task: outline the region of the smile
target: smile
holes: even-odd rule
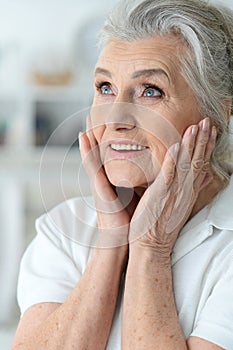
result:
[[[144,154],[144,153],[148,151],[148,147],[137,144],[126,144],[121,143],[115,144],[117,143],[111,143],[109,146],[109,153],[110,159],[115,160],[127,160],[131,158],[135,158],[140,156]]]
[[[147,148],[144,146],[139,145],[123,144],[112,144],[110,145],[111,149],[118,151],[141,151]]]

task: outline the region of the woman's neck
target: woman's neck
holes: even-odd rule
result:
[[[193,217],[195,215],[202,209],[210,203],[218,193],[226,187],[228,182],[225,180],[220,179],[217,175],[213,175],[213,179],[200,191],[196,201],[190,215],[189,219]]]

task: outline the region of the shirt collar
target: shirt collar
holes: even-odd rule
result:
[[[228,185],[224,190],[220,192],[209,206],[209,212],[207,218],[209,224],[219,229],[233,230],[233,174],[230,179],[230,181]]]
[[[172,263],[173,265],[182,257],[187,254],[213,234],[213,227],[223,230],[225,229],[229,230],[233,230],[233,174],[227,187],[222,191],[218,194],[212,202],[197,213],[183,228],[180,233],[173,250],[172,257]]]

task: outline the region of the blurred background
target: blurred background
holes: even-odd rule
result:
[[[93,90],[92,83],[92,75],[95,62],[98,56],[98,50],[96,46],[96,36],[107,14],[118,0],[94,0],[88,1],[76,0],[0,0],[0,350],[9,350],[19,317],[19,312],[16,300],[16,286],[20,259],[25,248],[35,235],[34,224],[35,218],[65,199],[84,194],[89,193],[87,178],[80,168],[80,158],[77,139],[78,132],[85,129],[85,119],[92,101]]]
[[[92,101],[93,90],[92,85],[92,75],[95,62],[98,56],[96,45],[96,35],[110,9],[116,4],[118,0],[92,0],[88,2],[81,0],[0,0],[0,350],[9,350],[19,317],[19,312],[16,300],[16,286],[20,259],[27,245],[35,235],[34,224],[35,218],[67,198],[90,193],[87,178],[81,167],[77,138],[79,131],[85,130],[85,119]],[[233,7],[233,0],[225,0],[223,3]]]

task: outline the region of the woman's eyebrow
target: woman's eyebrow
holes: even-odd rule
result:
[[[134,79],[138,78],[139,77],[150,77],[153,75],[164,75],[168,80],[170,83],[170,79],[169,76],[163,69],[159,68],[154,68],[152,69],[145,69],[137,71],[134,72],[131,77]],[[110,78],[112,78],[112,76],[111,72],[104,68],[98,67],[97,67],[95,71],[95,75],[100,74],[102,74]]]
[[[101,74],[105,75],[110,78],[112,78],[112,74],[106,69],[99,67],[97,67],[94,74],[97,75],[97,74]]]
[[[137,71],[136,71],[132,74],[132,78],[134,79],[140,77],[151,77],[151,75],[164,75],[168,80],[170,83],[170,79],[168,75],[163,69],[159,68],[154,68],[152,69],[145,69]]]

